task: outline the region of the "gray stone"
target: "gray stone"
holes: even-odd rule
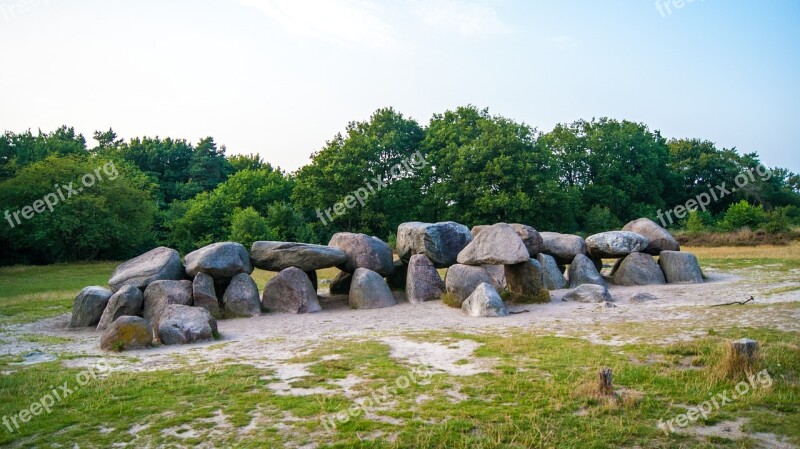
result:
[[[464,314],[475,317],[503,317],[508,315],[508,311],[504,303],[494,287],[487,283],[481,283],[472,293],[469,297],[464,300],[461,307]]]
[[[224,309],[230,313],[239,316],[258,316],[261,312],[261,303],[257,286],[255,282],[249,274],[243,273],[239,273],[232,278],[230,283],[224,293],[222,301]]]
[[[168,304],[164,310],[158,328],[158,332],[161,343],[167,345],[192,343],[197,341],[212,340],[217,330],[217,325],[216,321],[206,309],[199,307],[194,307],[176,304]]]
[[[632,294],[628,298],[628,302],[633,303],[640,303],[657,300],[657,296],[649,293],[642,292]]]
[[[440,299],[446,290],[445,284],[434,265],[425,255],[420,254],[416,254],[410,257],[408,268],[408,273],[406,287],[406,291],[407,297],[410,303],[421,303],[425,301]]]
[[[430,223],[410,222],[401,224],[398,228],[397,241],[396,247],[398,255],[403,262],[409,263],[411,256],[418,254],[424,255],[438,268],[445,268],[455,264],[459,253],[472,241],[472,235],[466,226],[453,222]]]
[[[617,285],[629,286],[638,285],[660,285],[666,283],[664,275],[661,269],[651,255],[639,252],[634,252],[624,258],[615,272],[613,279],[613,283]]]
[[[143,317],[150,323],[154,330],[158,329],[159,321],[162,314],[167,305],[173,304],[189,306],[193,303],[192,294],[192,282],[187,280],[176,281],[172,280],[160,280],[150,283],[144,292],[144,300]]]
[[[540,233],[533,228],[529,226],[521,224],[510,224],[522,240],[524,245],[528,251],[530,257],[534,258],[545,249],[544,241]]]
[[[522,240],[511,225],[503,223],[498,223],[482,230],[475,239],[466,246],[459,254],[457,259],[459,264],[470,265],[505,265],[523,262],[529,260],[529,253]]]
[[[383,276],[387,276],[393,273],[394,267],[393,257],[391,248],[384,242],[380,239],[363,234],[359,234],[343,232],[334,234],[329,243],[329,246],[342,250],[347,256],[347,261],[343,264],[338,266],[340,269],[349,273],[354,273],[357,268],[364,268],[376,272]]]
[[[176,250],[165,247],[158,247],[123,263],[115,269],[109,281],[112,292],[116,292],[124,285],[132,285],[143,290],[152,282],[158,280],[181,280],[186,276],[179,254]]]
[[[408,265],[401,260],[395,258],[394,263],[394,270],[392,274],[386,277],[386,280],[391,289],[405,289],[407,280],[408,272]],[[348,288],[349,291],[349,285]]]
[[[499,291],[503,291],[507,287],[507,283],[504,265],[483,265],[483,266],[492,278],[495,281],[491,284]]]
[[[250,259],[254,267],[270,271],[281,271],[290,267],[296,267],[306,272],[337,266],[347,262],[347,255],[339,249],[328,246],[300,243],[269,241],[255,241],[251,248]]]
[[[71,328],[92,327],[97,326],[113,293],[109,290],[99,286],[90,286],[82,289],[75,298],[73,304],[71,320],[69,326]]]
[[[214,279],[210,276],[201,272],[195,276],[192,284],[193,296],[193,305],[196,307],[202,307],[209,311],[215,318],[219,318],[221,314],[219,302],[215,289]]]
[[[586,303],[594,303],[613,302],[613,299],[608,290],[605,286],[590,284],[584,284],[566,292],[562,298],[562,301],[570,301]]]
[[[101,331],[106,329],[117,319],[122,316],[136,316],[141,314],[143,310],[143,294],[141,290],[133,285],[124,285],[115,293],[111,296],[98,324],[97,329]]]
[[[270,280],[265,286],[261,301],[263,306],[273,312],[282,312],[296,314],[318,312],[322,310],[317,297],[316,290],[307,275],[301,269],[290,267],[283,270]]]
[[[642,252],[649,246],[649,239],[643,235],[627,231],[609,231],[589,236],[586,240],[587,251],[593,258],[617,258],[624,257],[634,252]]]
[[[389,287],[379,273],[363,268],[358,268],[353,275],[349,296],[349,303],[351,308],[358,309],[370,309],[388,307],[396,305],[396,301]]]
[[[534,303],[544,303],[550,301],[550,296],[548,291],[545,287],[543,271],[541,266],[537,260],[533,259],[529,259],[528,261],[512,265],[505,265],[505,273],[507,284],[507,288],[512,297],[513,302]]]
[[[253,270],[248,252],[241,244],[233,242],[221,242],[211,244],[190,253],[185,256],[186,271],[189,277],[193,278],[197,273],[202,272],[207,274],[216,279],[224,279],[231,278],[240,273],[250,274]]]
[[[540,232],[541,237],[543,238],[544,248],[542,252],[555,258],[558,265],[565,265],[570,264],[577,254],[586,254],[586,245],[584,239],[577,235],[554,233],[556,232]]]
[[[106,350],[120,350],[143,349],[148,348],[153,342],[153,330],[149,322],[140,317],[136,316],[123,315],[118,317],[105,329],[101,337],[100,344],[101,349]]]
[[[606,283],[605,281],[596,268],[592,260],[588,257],[582,254],[578,254],[569,266],[568,275],[570,288],[574,288],[580,285],[587,284],[594,284],[606,287]]]
[[[484,266],[474,266],[457,264],[450,267],[447,272],[445,278],[446,291],[455,299],[458,305],[461,305],[466,298],[482,283],[488,283],[493,286],[497,290],[501,290],[497,282],[487,271]]]
[[[697,259],[693,254],[685,252],[669,251],[665,251],[660,252],[658,263],[664,273],[665,277],[667,283],[703,283],[703,276]]]
[[[548,290],[556,290],[563,289],[566,285],[566,281],[561,270],[558,265],[554,257],[543,253],[539,253],[536,258],[539,263],[542,267],[543,273],[543,278],[545,286]]]
[[[342,271],[341,271],[331,280],[330,289],[330,293],[333,295],[345,295],[349,294],[352,278],[352,274]]]
[[[680,251],[680,246],[676,239],[665,229],[648,218],[640,218],[630,222],[623,227],[623,231],[631,231],[643,235],[649,239],[649,244],[646,250],[644,251],[652,255],[657,255],[662,251]]]

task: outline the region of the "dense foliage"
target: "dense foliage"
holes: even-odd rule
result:
[[[226,149],[207,137],[194,144],[182,139],[151,137],[120,139],[111,129],[94,133],[95,147],[89,147],[84,137],[65,125],[51,133],[7,132],[0,137],[0,213],[8,212],[0,229],[1,263],[44,263],[82,259],[122,259],[159,244],[175,247],[184,253],[214,241],[233,240],[247,244],[263,239],[326,243],[333,233],[344,230],[368,233],[392,241],[398,225],[405,221],[458,221],[469,226],[503,221],[527,223],[541,230],[592,233],[620,227],[629,220],[643,216],[658,219],[658,214],[686,204],[688,211],[666,224],[692,232],[735,230],[744,227],[778,233],[800,224],[800,176],[782,168],[763,168],[756,153],[741,154],[700,139],[668,140],[644,124],[603,118],[558,125],[549,133],[469,105],[434,115],[426,127],[390,108],[377,110],[368,121],[350,123],[344,133],[335,135],[296,173],[284,173],[256,155],[226,155]],[[48,204],[71,182],[83,190]],[[713,193],[715,199],[705,204],[686,202]],[[88,187],[83,182],[86,173],[97,179]]]

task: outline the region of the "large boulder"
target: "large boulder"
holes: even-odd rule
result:
[[[255,241],[251,247],[250,258],[253,266],[270,271],[281,271],[290,267],[296,267],[306,272],[337,266],[347,262],[347,255],[339,249],[328,246],[300,243],[269,241]]]
[[[179,254],[176,250],[165,247],[158,247],[123,263],[116,268],[108,282],[113,292],[117,291],[124,285],[132,285],[143,290],[152,282],[158,280],[181,280],[186,275]]]
[[[254,280],[249,274],[243,273],[239,273],[232,278],[230,283],[224,293],[222,301],[225,311],[233,315],[240,316],[258,316],[261,312],[261,303],[257,286]]]
[[[539,232],[543,240],[544,248],[542,252],[555,258],[558,265],[565,265],[570,264],[577,254],[586,254],[586,244],[583,238],[577,235],[554,233],[556,232]]]
[[[502,290],[497,282],[489,273],[484,266],[474,266],[457,264],[450,267],[447,271],[445,278],[446,291],[452,296],[459,307],[467,297],[482,283],[487,283],[493,286],[497,290]]]
[[[214,279],[210,276],[201,272],[195,276],[192,284],[193,296],[193,305],[196,307],[201,307],[207,310],[216,318],[221,316],[219,301],[216,293]]]
[[[329,243],[329,246],[342,250],[347,256],[347,261],[337,267],[349,273],[353,273],[359,268],[364,268],[378,273],[383,276],[387,276],[393,273],[394,267],[394,263],[391,249],[386,243],[379,239],[365,234],[360,234],[343,232],[334,234]]]
[[[543,253],[536,255],[536,259],[542,267],[544,284],[548,290],[557,290],[562,289],[566,286],[566,281],[561,270],[560,270],[554,257]]]
[[[250,274],[253,270],[248,252],[241,244],[233,242],[219,242],[204,247],[190,253],[185,256],[186,271],[189,277],[193,278],[197,273],[202,272],[207,274],[216,279],[228,279],[240,273]]]
[[[157,331],[160,318],[167,305],[173,304],[189,306],[193,304],[192,293],[192,282],[187,280],[176,281],[172,280],[160,280],[150,283],[144,292],[144,301],[143,316],[152,326]]]
[[[586,303],[594,303],[611,302],[614,300],[605,286],[590,284],[584,284],[566,292],[562,298],[562,301],[570,301]]]
[[[569,267],[568,276],[570,288],[574,288],[580,285],[587,284],[594,284],[606,287],[606,282],[598,271],[593,261],[588,257],[582,254],[577,254]]]
[[[664,273],[665,277],[667,283],[703,283],[703,275],[697,259],[693,254],[685,252],[669,251],[662,251],[659,255],[659,259],[658,263]]]
[[[457,260],[459,264],[470,265],[503,265],[520,263],[529,260],[529,253],[522,240],[511,225],[504,223],[499,223],[483,229],[459,254]]]
[[[649,246],[649,239],[643,235],[627,231],[610,231],[592,235],[586,238],[586,244],[588,252],[593,258],[619,258],[624,257],[634,252],[642,252]]]
[[[424,254],[416,254],[410,257],[408,268],[408,273],[406,285],[406,292],[409,303],[421,303],[426,301],[439,299],[446,292],[446,287],[433,263]]]
[[[640,218],[626,224],[623,228],[623,231],[631,231],[643,235],[649,239],[649,244],[644,252],[654,255],[658,255],[662,251],[680,251],[680,246],[676,239],[665,229],[648,218]]]
[[[348,295],[350,290],[352,279],[352,274],[342,271],[341,271],[331,280],[330,287],[330,293],[333,295]]]
[[[651,255],[639,252],[634,252],[623,259],[619,266],[615,271],[613,278],[613,283],[617,285],[629,286],[638,285],[658,285],[665,284],[665,277],[661,269]]]
[[[149,322],[140,317],[136,316],[123,315],[119,317],[106,328],[101,337],[100,344],[101,349],[106,350],[119,350],[142,349],[149,347],[153,342],[153,330]]]
[[[481,283],[462,304],[462,312],[470,316],[477,317],[502,317],[508,315],[508,311],[503,301],[494,287],[487,283]]]
[[[165,345],[180,344],[184,344],[206,340],[212,340],[217,332],[217,325],[216,321],[206,309],[198,307],[194,307],[176,304],[170,304],[165,307],[158,328],[158,333],[160,341]]]
[[[438,268],[445,268],[455,264],[459,253],[472,241],[472,235],[466,226],[453,222],[430,223],[410,222],[401,224],[398,228],[397,241],[396,247],[398,255],[403,262],[408,263],[413,255],[418,254],[424,255]]]
[[[528,251],[530,257],[533,258],[538,254],[542,252],[545,248],[543,239],[540,233],[535,229],[529,226],[521,224],[510,224],[522,240],[524,245]]]
[[[318,312],[322,310],[314,287],[308,276],[300,268],[290,267],[281,271],[266,284],[261,301],[263,306],[273,312],[283,312],[297,314]]]
[[[389,287],[381,276],[376,272],[363,268],[358,268],[353,275],[349,296],[349,306],[355,309],[370,309],[388,307],[396,305],[396,301]]]
[[[71,328],[92,327],[97,326],[113,293],[109,290],[99,286],[90,286],[82,289],[74,299],[71,320],[69,326]]]
[[[537,260],[533,259],[529,259],[528,261],[512,265],[505,265],[505,274],[508,290],[511,295],[513,302],[524,303],[543,303],[551,301],[549,292],[545,287],[543,271],[541,266]]]
[[[141,290],[133,285],[124,285],[115,293],[111,296],[98,324],[97,329],[101,331],[106,329],[117,319],[122,316],[136,316],[142,314],[143,304],[143,294]]]

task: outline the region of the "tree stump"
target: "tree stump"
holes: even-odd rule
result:
[[[754,365],[759,355],[759,345],[757,341],[747,338],[743,338],[731,342],[731,350],[737,357]]]
[[[599,392],[605,395],[609,395],[613,394],[613,374],[611,368],[604,368],[599,371]]]

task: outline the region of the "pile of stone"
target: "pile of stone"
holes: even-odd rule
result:
[[[387,308],[397,304],[392,288],[402,289],[411,304],[441,299],[470,316],[493,317],[509,315],[505,301],[531,303],[550,302],[550,290],[571,289],[562,296],[565,301],[613,302],[606,284],[629,285],[700,282],[704,280],[695,256],[681,251],[677,242],[667,231],[646,218],[628,223],[621,231],[609,231],[588,237],[537,231],[528,225],[499,223],[470,229],[458,223],[404,223],[398,227],[396,260],[389,245],[375,237],[353,233],[336,233],[327,245],[268,241],[255,242],[249,252],[242,245],[231,242],[214,243],[187,254],[182,262],[177,251],[162,246],[119,265],[109,281],[110,290],[99,286],[85,287],[75,299],[70,327],[94,327],[103,332],[100,345],[106,349],[143,348],[155,343],[180,344],[216,338],[218,318],[259,316],[263,311],[296,314],[321,312],[316,271],[337,266],[341,271],[330,283],[331,295],[346,295],[352,309]],[[254,267],[277,273],[266,284],[260,297],[256,283],[251,276]],[[617,259],[610,276],[601,275],[602,259]],[[443,281],[437,269],[446,269]]]

